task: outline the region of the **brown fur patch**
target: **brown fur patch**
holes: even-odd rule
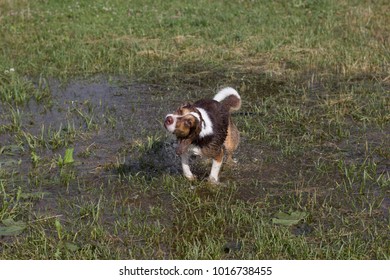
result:
[[[183,116],[178,118],[176,124],[175,131],[175,135],[179,138],[187,138],[196,127],[197,126],[199,125],[199,121],[192,115],[185,115]]]
[[[241,106],[241,100],[236,97],[237,96],[232,95],[225,98],[225,99],[221,101],[222,104],[228,108],[229,108],[230,113],[231,112],[239,110]]]
[[[213,159],[217,161],[218,162],[222,162],[223,160],[224,153],[223,149],[220,149],[220,151]]]

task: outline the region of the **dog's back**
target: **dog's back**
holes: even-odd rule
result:
[[[202,111],[203,122],[208,125],[203,128],[200,135],[193,143],[203,149],[203,154],[213,158],[219,151],[222,146],[225,150],[227,155],[227,162],[233,162],[232,154],[237,149],[240,138],[238,129],[234,124],[231,118],[231,113],[240,109],[241,105],[241,98],[237,91],[230,87],[228,87],[221,90],[214,96],[213,100],[207,99],[203,99],[196,102],[194,106]]]

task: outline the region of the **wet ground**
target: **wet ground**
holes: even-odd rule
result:
[[[63,155],[66,148],[73,147],[76,163],[74,167],[79,175],[85,178],[97,174],[102,177],[121,173],[146,175],[151,177],[163,174],[181,174],[180,160],[175,154],[175,139],[164,130],[163,125],[164,116],[171,112],[183,103],[205,97],[212,97],[215,93],[213,88],[205,90],[200,86],[188,85],[184,88],[172,87],[155,84],[141,84],[129,82],[118,78],[110,80],[105,77],[97,77],[87,80],[75,80],[62,83],[57,80],[50,80],[47,86],[50,88],[51,96],[48,100],[37,101],[31,100],[26,104],[18,107],[21,131],[27,135],[25,140],[10,133],[0,134],[3,151],[1,163],[3,167],[18,166],[19,174],[27,174],[35,168],[30,157],[33,149],[44,163]],[[234,169],[234,176],[225,174],[226,179],[235,179],[245,182],[261,178],[262,181],[274,181],[276,177],[280,178],[280,168],[285,171],[284,163],[265,167],[262,159],[265,147],[257,143],[253,143],[243,135],[236,157],[240,163],[240,168]],[[200,163],[194,167],[202,179],[209,171],[209,165]],[[252,112],[241,112],[234,117],[242,120],[258,116]],[[0,120],[0,125],[8,126],[12,119],[3,116]],[[24,144],[18,146],[17,139]],[[10,111],[5,105],[3,110]]]
[[[56,153],[60,154],[67,147],[75,147],[74,153],[80,162],[78,169],[88,172],[117,162],[117,156],[120,151],[138,144],[142,145],[147,137],[157,135],[161,130],[161,117],[168,107],[166,102],[158,102],[158,92],[161,92],[158,86],[131,84],[127,85],[120,81],[111,82],[104,78],[98,78],[87,81],[72,81],[64,85],[55,80],[51,80],[49,85],[52,95],[49,101],[37,102],[33,100],[19,109],[22,129],[36,138],[42,138],[47,143],[41,143],[37,145],[39,152]],[[11,134],[4,133],[0,135],[2,145],[10,147],[16,145]],[[48,139],[57,133],[60,144],[52,143]],[[22,164],[30,162],[27,158],[23,158],[24,153],[20,153]],[[7,124],[12,120],[2,118],[0,124]],[[28,147],[21,147],[21,151]]]
[[[49,193],[48,198],[36,204],[37,211],[49,211],[60,204],[55,198],[58,194],[65,199],[87,193],[90,188],[105,188],[110,180],[116,180],[122,176],[133,177],[141,176],[149,181],[167,174],[181,177],[180,163],[174,149],[175,139],[163,129],[163,118],[183,102],[213,96],[215,89],[192,83],[171,86],[156,84],[143,84],[120,78],[95,77],[87,80],[82,79],[63,82],[53,79],[46,86],[50,88],[51,98],[39,101],[31,100],[25,105],[13,107],[0,104],[0,108],[6,112],[0,119],[0,126],[4,126],[0,138],[2,150],[0,161],[3,175],[14,180],[15,184],[29,186],[43,193]],[[386,180],[390,170],[388,155],[389,141],[389,125],[383,129],[365,129],[363,134],[359,128],[351,129],[350,135],[333,142],[325,141],[309,150],[305,150],[296,156],[285,156],[279,147],[262,140],[247,124],[255,118],[263,118],[263,113],[254,111],[252,105],[260,100],[265,100],[268,95],[275,94],[285,85],[272,81],[261,81],[255,85],[262,88],[263,96],[251,95],[250,88],[241,84],[243,107],[241,111],[233,116],[239,128],[244,127],[240,146],[236,154],[238,164],[232,167],[223,167],[221,174],[222,187],[227,181],[237,184],[236,198],[241,200],[256,203],[261,196],[271,198],[275,205],[287,205],[291,194],[298,194],[303,203],[313,199],[313,192],[324,200],[345,180],[336,160],[342,159],[349,164],[362,165],[367,158],[367,149],[375,151],[369,155],[377,177]],[[371,197],[378,200],[381,219],[388,219],[390,202],[388,190],[379,189],[372,182],[369,191]],[[59,168],[58,159],[64,156],[65,149],[74,147],[75,163],[63,169]],[[207,178],[211,163],[195,159],[194,173],[201,179]],[[158,193],[140,198],[138,194],[126,193],[119,196],[128,196],[128,202],[151,205]],[[306,102],[307,109],[321,98],[325,88],[308,86],[309,90],[314,92]],[[10,127],[13,114],[19,115],[20,131],[15,134]],[[311,232],[311,227],[305,224],[296,229],[298,234]],[[327,172],[321,173],[319,168],[320,163],[326,164]],[[40,157],[36,163],[32,159],[32,151]],[[350,191],[359,193],[359,182],[355,182],[356,189]],[[109,194],[114,195],[121,191],[110,189]],[[107,213],[107,219],[114,221],[115,217]],[[171,197],[166,197],[166,204],[170,203]],[[267,126],[272,129],[272,122],[267,122]],[[338,203],[343,203],[343,197]]]

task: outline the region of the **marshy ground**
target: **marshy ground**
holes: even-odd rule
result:
[[[245,2],[227,5],[218,1],[199,3],[176,1],[156,7],[146,1],[135,2],[118,1],[109,5],[103,1],[65,1],[61,3],[0,2],[0,39],[0,259],[370,259],[390,259],[390,183],[390,119],[389,24],[388,5],[325,1],[316,5],[303,1],[286,4]],[[241,133],[241,144],[235,156],[239,164],[222,167],[220,186],[210,185],[206,179],[211,166],[209,162],[194,158],[194,172],[200,180],[189,182],[182,177],[179,158],[174,153],[174,138],[163,129],[163,117],[184,102],[212,96],[222,86],[234,86],[242,96],[243,108],[232,116]]]

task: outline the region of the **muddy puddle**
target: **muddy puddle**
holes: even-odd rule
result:
[[[141,84],[118,78],[111,79],[99,76],[86,80],[73,80],[62,83],[54,79],[48,80],[45,86],[49,88],[51,97],[38,102],[32,99],[26,104],[10,106],[3,104],[1,110],[5,112],[0,119],[0,124],[7,133],[0,133],[0,142],[3,149],[0,163],[3,169],[21,174],[20,181],[29,181],[26,177],[42,172],[37,166],[44,166],[43,175],[46,175],[48,181],[58,173],[57,160],[63,158],[66,148],[74,148],[75,163],[72,167],[77,174],[87,180],[93,180],[100,176],[116,176],[120,174],[139,174],[150,177],[166,174],[181,174],[180,161],[174,151],[175,139],[163,129],[163,117],[184,102],[213,96],[213,90],[204,90],[201,86],[187,85],[182,88],[172,88],[156,84]],[[262,151],[256,148],[251,150],[243,148],[237,157],[244,165],[249,152],[253,157],[248,163],[252,164],[261,158]],[[196,159],[194,169],[199,178],[205,178],[210,168]],[[32,159],[32,151],[39,159],[35,165]],[[15,121],[19,127],[18,131],[12,127]],[[256,171],[261,172],[257,166]]]
[[[84,170],[97,168],[118,160],[116,157],[121,150],[138,147],[143,148],[149,136],[149,146],[158,141],[162,126],[162,117],[169,107],[167,102],[159,102],[159,99],[163,100],[164,96],[160,96],[162,89],[154,85],[127,84],[121,80],[112,81],[102,78],[96,78],[87,81],[83,80],[72,81],[64,85],[56,80],[51,80],[48,85],[52,94],[50,99],[38,102],[31,100],[27,105],[16,108],[23,136],[33,138],[26,141],[34,142],[31,147],[21,146],[17,148],[15,144],[15,138],[10,134],[6,133],[0,134],[0,141],[9,151],[4,153],[3,157],[17,153],[23,163],[28,163],[29,159],[24,157],[29,148],[39,151],[43,157],[55,154],[61,154],[65,148],[74,147],[74,154],[81,159],[81,164],[78,168]],[[13,121],[9,118],[2,118],[0,124],[7,125]],[[129,161],[128,166],[133,164]],[[168,91],[164,90],[168,96]]]

